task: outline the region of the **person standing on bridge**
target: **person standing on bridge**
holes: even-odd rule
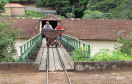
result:
[[[59,22],[58,25],[55,29],[56,30],[63,30],[63,28]],[[62,32],[58,37],[59,41],[60,39],[60,44],[59,45],[61,46],[62,34]]]
[[[50,25],[48,21],[47,21],[43,28],[43,29],[48,30],[52,29],[53,30],[52,26]],[[46,36],[46,41],[48,41],[48,38]]]

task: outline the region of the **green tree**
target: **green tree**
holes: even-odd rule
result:
[[[109,10],[117,7],[117,1],[115,0],[104,0],[102,1],[97,3],[93,5],[91,5],[90,4],[89,9],[93,11],[98,10],[102,12],[106,12],[105,13],[109,11]]]
[[[50,7],[55,10],[57,10],[58,13],[61,13],[61,15],[66,16],[66,13],[71,12],[72,8],[71,4],[70,6],[70,1],[68,0],[36,0],[36,6],[39,7]]]
[[[79,1],[75,1],[77,2],[73,4],[74,9],[72,13],[74,13],[75,14],[77,18],[81,18],[83,16],[84,12],[87,8],[87,3],[88,5],[89,0],[77,0]]]
[[[0,13],[4,13],[5,12],[4,5],[8,3],[8,1],[6,0],[0,0]]]
[[[72,13],[68,13],[66,14],[67,18],[75,18],[75,15]]]
[[[89,0],[89,5],[94,5],[99,2],[103,1],[105,0]]]
[[[14,56],[16,55],[15,42],[15,38],[17,35],[18,30],[14,29],[12,25],[11,26],[8,22],[4,22],[0,21],[0,62],[3,61],[9,62],[10,61],[15,61],[13,57]]]
[[[132,10],[131,12],[132,8],[132,0],[126,0],[122,1],[122,2],[119,6],[115,8],[110,10],[109,12],[112,14],[113,18],[122,19],[132,19]]]
[[[87,18],[100,19],[107,19],[108,15],[110,18],[110,14],[108,14],[98,11],[93,11],[88,10],[84,11],[84,13],[83,18]]]
[[[39,7],[50,7],[57,10],[57,12],[64,16],[66,16],[66,13],[71,13],[75,14],[76,17],[82,17],[83,15],[83,11],[87,9],[87,5],[89,0],[36,0],[36,6]]]
[[[109,13],[110,14],[112,18],[123,19],[132,19],[132,10],[131,12],[132,8],[132,0],[89,0],[88,9],[92,11],[97,11],[97,10],[104,13]],[[109,18],[108,16],[107,18]]]

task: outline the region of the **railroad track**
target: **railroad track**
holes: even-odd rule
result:
[[[63,67],[63,71],[65,74],[65,78],[66,76],[67,82],[69,84],[71,84],[71,82],[70,78],[66,69],[63,61],[60,55],[58,48],[56,48],[57,50],[58,55],[61,63],[62,69]],[[48,83],[52,81],[49,81],[50,77],[49,68],[49,48],[47,48],[47,52],[46,65],[46,76],[47,74],[46,80],[46,84],[50,84]],[[60,81],[61,81],[61,80],[60,79]]]

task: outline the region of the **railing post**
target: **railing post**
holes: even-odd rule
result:
[[[28,49],[28,41],[27,43],[27,51]]]
[[[76,46],[78,49],[78,40],[76,40]]]
[[[28,61],[28,54],[27,56],[27,63]]]
[[[88,45],[88,53],[90,57],[90,45]]]
[[[33,42],[34,38],[30,41],[32,41],[32,46],[33,44]]]
[[[20,60],[22,63],[22,58],[23,54],[22,50],[22,46],[20,46]]]
[[[68,46],[68,38],[66,36],[66,41],[67,41],[66,45]]]
[[[67,44],[69,49],[69,39],[67,39]]]
[[[85,47],[85,44],[83,42],[83,47]]]
[[[31,57],[31,51],[33,51],[37,46],[41,39],[41,33],[33,37],[29,40],[25,42],[25,43],[20,46],[20,56],[18,60],[17,61],[17,62],[28,61],[29,54]],[[31,48],[32,46],[32,50]],[[30,52],[29,50],[30,48]]]
[[[79,42],[79,48],[80,46],[80,40]]]
[[[30,48],[31,46],[31,39],[30,41]]]
[[[35,37],[35,50],[36,48],[36,41],[37,37]]]
[[[90,54],[91,49],[90,51],[90,45],[76,38],[66,35],[63,34],[63,38],[64,44],[68,46],[68,48],[75,50],[73,49],[77,48],[82,47],[85,49],[86,53],[84,53],[87,59],[87,55],[88,57],[91,53]],[[70,47],[69,48],[69,46],[70,46]]]
[[[74,40],[74,48],[75,46],[75,38]]]
[[[25,43],[24,45],[24,54],[25,52]]]

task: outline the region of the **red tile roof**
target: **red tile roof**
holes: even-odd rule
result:
[[[9,3],[4,6],[5,7],[26,7],[18,3]]]
[[[35,36],[35,35],[40,33],[40,24],[39,19],[25,18],[17,18],[11,17],[13,18],[0,18],[0,21],[9,21],[12,25],[13,23],[14,28],[17,28],[15,29],[20,28],[22,29],[20,30],[17,38],[30,38],[34,36]]]
[[[129,33],[132,33],[132,20],[125,20],[109,19],[85,19],[75,18],[77,19],[71,18],[73,19],[62,19],[61,22],[65,30],[65,34],[81,39],[94,39],[98,40],[96,39],[101,40],[116,40],[117,38],[118,37],[114,35],[113,31],[114,31],[119,35],[126,36],[124,37],[128,36]]]
[[[86,39],[103,40],[116,40],[117,38],[118,37],[114,35],[113,31],[117,32],[118,35],[128,36],[132,31],[132,20],[125,20],[109,19],[104,19],[106,20],[100,19],[83,19],[77,18],[75,19],[63,19],[60,21],[65,30],[65,32],[64,33],[71,36],[75,37],[79,39]],[[18,39],[19,38],[30,38],[39,33],[40,31],[40,24],[39,20],[41,19],[24,18],[0,18],[0,21],[9,21],[14,24],[14,26],[15,28],[19,28],[23,29],[19,31]]]
[[[41,20],[45,20],[50,21],[48,20],[52,21],[56,21],[61,20],[61,19],[51,14],[47,14],[49,15],[44,16],[44,18],[39,19]]]

